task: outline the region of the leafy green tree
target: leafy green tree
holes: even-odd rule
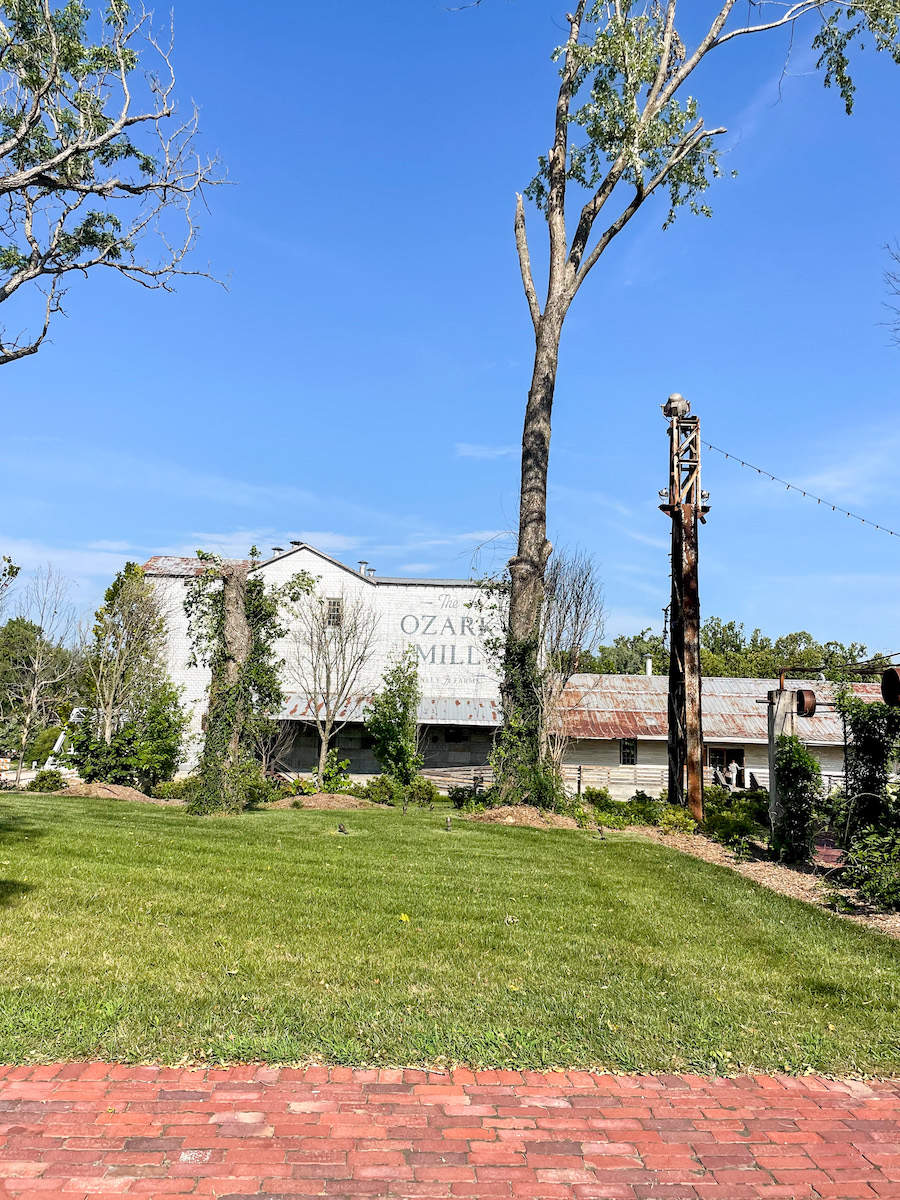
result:
[[[889,787],[889,781],[900,755],[900,710],[880,702],[867,702],[846,689],[836,696],[835,706],[845,722],[848,735],[843,828],[839,830],[848,844],[862,829],[896,830],[900,821],[900,798],[895,787]]]
[[[576,295],[607,249],[651,198],[664,194],[664,227],[684,208],[699,215],[711,215],[704,196],[712,180],[721,174],[716,141],[727,130],[706,125],[697,98],[698,75],[709,57],[782,29],[793,38],[807,21],[825,85],[838,90],[848,113],[852,110],[854,89],[849,69],[850,49],[864,42],[900,62],[900,0],[861,0],[853,4],[806,0],[769,10],[725,0],[693,41],[678,34],[675,0],[649,5],[640,0],[576,0],[567,16],[568,38],[556,52],[560,81],[554,107],[549,151],[538,159],[538,173],[524,192],[547,221],[546,284],[539,289],[533,272],[523,197],[518,197],[514,226],[520,271],[534,333],[533,367],[524,420],[517,550],[510,562],[510,608],[502,688],[505,722],[538,732],[540,724],[530,715],[539,663],[540,623],[547,566],[553,549],[547,538],[547,487],[553,405],[563,324]],[[687,22],[696,28],[698,6],[683,6]],[[736,88],[742,87],[739,69],[730,76]]]
[[[365,718],[365,728],[373,743],[373,752],[383,771],[403,785],[409,785],[423,765],[418,743],[418,707],[422,696],[415,648],[411,647],[396,656],[383,677],[381,688],[373,697]]]
[[[581,669],[586,672],[609,674],[644,674],[646,669],[646,658],[651,656],[654,673],[664,675],[668,673],[669,654],[662,637],[652,633],[648,627],[635,635],[621,635],[614,638],[612,644],[599,646],[593,655],[584,654]]]
[[[206,185],[216,182],[215,164],[198,158],[194,145],[198,114],[177,116],[170,47],[153,34],[150,15],[122,0],[107,0],[93,10],[81,0],[0,0],[0,195],[4,200],[0,242],[0,304],[17,296],[38,299],[42,311],[31,333],[12,337],[0,328],[0,365],[36,353],[45,338],[70,279],[96,269],[112,270],[149,288],[170,289],[177,275],[200,274],[183,266],[197,236],[190,208]]]
[[[71,747],[68,757],[82,779],[129,786],[136,785],[146,792],[158,783],[172,778],[179,762],[189,717],[181,702],[179,690],[167,679],[161,678],[152,683],[138,710],[114,728],[108,740],[96,732],[96,725],[88,713],[70,726]]]
[[[150,787],[162,780],[171,778],[178,764],[189,718],[168,675],[165,662],[166,617],[154,586],[136,563],[128,563],[105,592],[104,602],[96,612],[82,652],[84,701],[78,720],[72,723],[70,761],[84,780]]]

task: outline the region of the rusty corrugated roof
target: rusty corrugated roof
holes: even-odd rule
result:
[[[207,567],[203,562],[195,557],[165,555],[153,556],[143,565],[142,569],[145,575],[186,577],[199,576]],[[225,560],[233,563],[248,566],[249,560]]]
[[[564,694],[563,718],[567,735],[572,738],[605,739],[635,738],[665,740],[667,736],[667,705],[668,679],[663,676],[627,675],[575,675],[569,682]],[[743,743],[767,741],[766,695],[768,691],[778,687],[778,680],[726,678],[704,678],[702,688],[703,741]],[[817,711],[815,717],[798,719],[798,731],[804,742],[811,744],[842,744],[844,728],[833,708],[834,688],[828,682],[789,680],[790,688],[809,688],[817,694]],[[868,700],[881,699],[880,685],[876,683],[856,683],[851,685],[855,693]]]

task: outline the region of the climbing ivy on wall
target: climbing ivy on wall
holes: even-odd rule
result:
[[[282,605],[314,590],[315,578],[302,571],[279,587],[267,587],[262,577],[255,573],[255,551],[251,549],[250,565],[228,561],[198,550],[204,568],[190,583],[184,605],[192,643],[191,665],[205,664],[210,670],[209,700],[202,750],[197,771],[200,783],[188,809],[197,815],[219,811],[240,812],[245,806],[249,789],[261,772],[253,751],[254,735],[282,706],[281,670],[285,661],[276,657],[275,644],[286,632],[281,615]]]

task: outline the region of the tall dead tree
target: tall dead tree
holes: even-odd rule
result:
[[[790,31],[806,17],[816,23],[813,44],[826,85],[837,87],[850,113],[855,89],[849,74],[848,48],[862,36],[900,63],[900,0],[866,0],[854,5],[808,0],[777,7],[771,20],[748,20],[761,14],[761,6],[739,7],[736,0],[725,1],[693,49],[685,45],[676,28],[676,0],[652,4],[579,0],[568,17],[569,37],[557,53],[561,66],[550,147],[525,194],[547,217],[549,262],[543,303],[534,280],[522,196],[516,201],[515,232],[521,275],[535,336],[534,362],[523,428],[518,546],[509,566],[511,580],[509,622],[502,687],[507,731],[515,726],[527,743],[519,757],[530,770],[539,752],[537,744],[541,722],[533,701],[545,575],[552,548],[547,536],[547,485],[552,415],[561,333],[571,302],[604,252],[655,192],[668,192],[667,226],[685,204],[695,214],[710,215],[702,197],[713,177],[721,174],[715,146],[725,127],[708,128],[686,86],[709,54],[748,36]],[[569,229],[569,188],[581,194]]]

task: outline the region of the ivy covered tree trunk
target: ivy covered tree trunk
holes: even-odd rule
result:
[[[233,770],[238,764],[246,716],[246,698],[240,685],[251,647],[251,633],[246,614],[247,588],[247,567],[230,565],[223,570],[223,628],[224,660],[222,666],[221,697],[231,710],[231,731],[223,761],[226,770]]]
[[[503,743],[498,761],[501,785],[511,785],[524,768],[530,775],[542,760],[542,690],[540,676],[540,629],[545,590],[545,574],[552,547],[547,538],[547,489],[552,413],[562,318],[541,317],[537,331],[533,375],[523,428],[519,530],[517,552],[509,564],[510,580],[508,625],[503,664],[502,694],[505,722]]]

